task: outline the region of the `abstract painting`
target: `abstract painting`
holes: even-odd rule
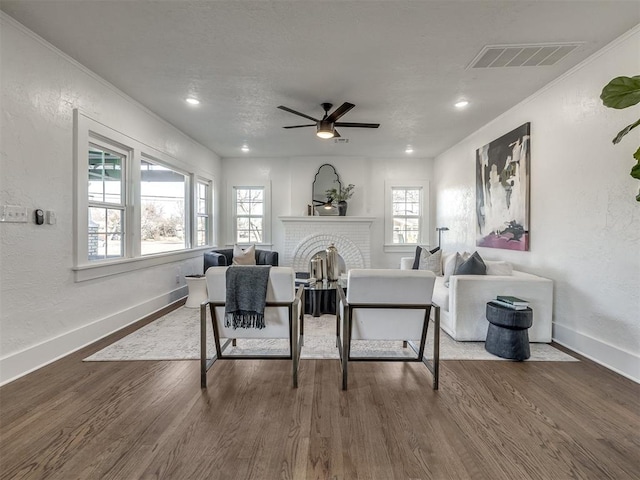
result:
[[[530,123],[526,123],[512,131],[476,150],[476,199],[477,225],[476,246],[525,251],[529,250],[529,202],[530,168]]]

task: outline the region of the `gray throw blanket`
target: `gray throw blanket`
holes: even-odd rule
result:
[[[231,266],[227,269],[226,276],[225,326],[235,328],[265,328],[264,313],[268,281],[271,266]]]

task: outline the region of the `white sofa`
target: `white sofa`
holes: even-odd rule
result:
[[[441,328],[457,341],[485,341],[489,323],[486,318],[486,303],[495,299],[497,295],[510,295],[526,299],[533,311],[533,325],[528,331],[530,342],[551,342],[552,328],[553,285],[552,280],[524,272],[513,270],[511,275],[452,275],[449,280],[449,287],[445,286],[444,276],[437,276],[432,301],[441,307]],[[400,269],[411,269],[414,257],[403,257],[401,261]]]

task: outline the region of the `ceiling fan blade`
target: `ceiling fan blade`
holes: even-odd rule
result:
[[[328,116],[326,120],[333,123],[334,122],[345,114],[353,108],[355,107],[355,105],[347,102],[345,102],[333,112]]]
[[[287,126],[285,126],[282,128],[289,129],[295,128],[310,127],[314,127],[318,124],[308,124],[306,125]]]
[[[334,137],[332,138],[340,138],[341,136],[337,130],[336,131],[334,127]]]
[[[343,127],[350,127],[369,128],[377,128],[381,125],[378,123],[366,123],[346,122],[337,122],[333,125]]]
[[[288,112],[302,117],[306,118],[315,122],[316,122],[320,121],[303,113],[299,112],[296,111],[284,106],[278,106],[277,108]]]

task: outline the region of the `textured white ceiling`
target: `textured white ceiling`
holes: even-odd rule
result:
[[[222,157],[251,156],[257,157],[339,155],[401,157],[407,144],[414,146],[414,156],[429,157],[439,154],[640,22],[640,1],[523,1],[444,0],[328,1],[222,1],[2,0],[0,8],[11,16]],[[553,67],[516,67],[478,70],[466,68],[485,45],[572,42],[585,43]],[[282,126],[309,123],[304,119],[275,108],[281,104],[317,118],[322,116],[321,102],[330,102],[337,106],[346,101],[356,104],[340,121],[381,123],[380,129],[341,128],[339,133],[350,142],[342,144],[316,138],[314,128],[284,130]],[[472,102],[465,110],[457,111],[452,104],[462,96]],[[188,106],[183,100],[192,94],[203,102],[197,107]],[[247,155],[239,150],[244,142],[252,149]]]

